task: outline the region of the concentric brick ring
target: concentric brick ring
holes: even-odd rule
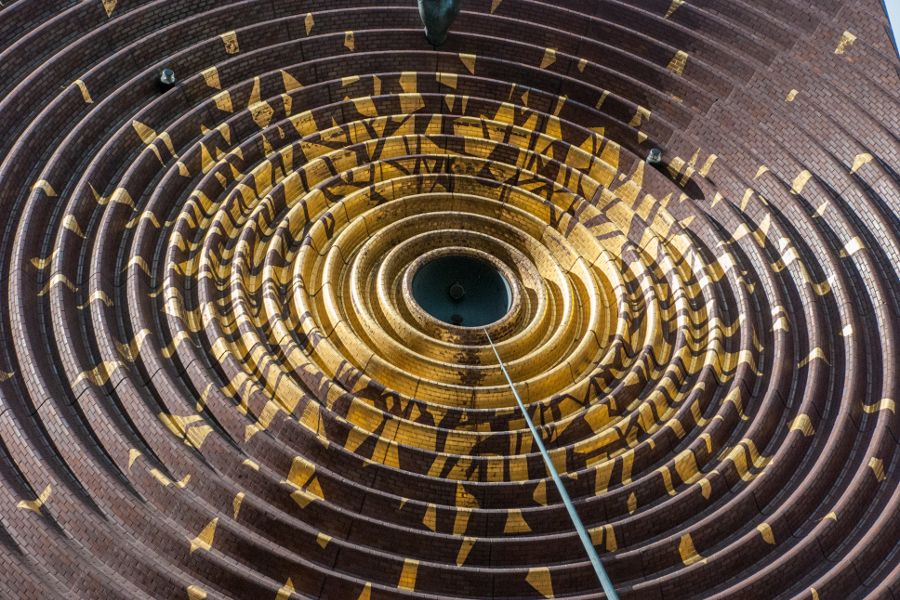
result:
[[[419,306],[410,290],[416,270],[437,256],[467,255],[492,264],[510,285],[509,311],[487,327],[622,598],[890,598],[898,595],[897,334],[900,288],[897,66],[878,3],[611,2],[466,0],[445,46],[433,51],[424,39],[415,5],[338,0],[217,3],[105,0],[62,4],[19,0],[0,8],[1,203],[7,215],[0,239],[0,279],[6,300],[0,321],[0,597],[126,598],[601,598],[598,582],[482,329],[442,323]],[[180,79],[171,89],[156,84],[164,66]],[[662,165],[643,161],[652,147],[663,148]]]

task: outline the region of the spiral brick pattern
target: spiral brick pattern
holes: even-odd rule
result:
[[[0,292],[0,598],[600,598],[598,582],[482,330],[442,323],[420,308],[410,291],[416,270],[436,257],[460,254],[490,262],[510,283],[510,310],[489,330],[622,598],[899,598],[900,593],[897,394],[900,242],[899,66],[878,0],[466,0],[446,44],[435,51],[425,41],[414,1],[359,0],[17,0],[0,7]],[[179,82],[165,91],[156,82],[161,68],[173,68]],[[652,146],[665,149],[661,166],[643,162]]]

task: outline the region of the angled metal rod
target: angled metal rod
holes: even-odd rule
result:
[[[608,600],[619,600],[615,589],[604,568],[588,533],[576,510],[550,457],[536,429],[494,344],[486,328],[484,331],[518,405],[536,443],[578,534]]]

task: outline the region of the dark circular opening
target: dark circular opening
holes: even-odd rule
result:
[[[421,308],[437,319],[458,326],[475,327],[490,324],[502,318],[510,309],[511,295],[509,285],[504,276],[489,262],[465,255],[449,255],[436,258],[421,266],[412,278],[412,295]]]

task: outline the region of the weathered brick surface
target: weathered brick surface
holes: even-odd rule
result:
[[[879,1],[466,0],[446,44],[436,51],[426,43],[413,1],[387,6],[368,0],[185,1],[93,0],[82,2],[19,0],[0,6],[0,437],[0,598],[219,598],[602,597],[596,577],[482,329],[443,324],[417,305],[410,288],[417,269],[434,257],[460,253],[491,262],[512,285],[511,311],[487,327],[622,598],[889,598],[898,596],[897,326],[900,309],[898,61],[887,40]],[[174,68],[179,83],[165,91],[155,82],[161,67]],[[654,145],[664,150],[662,166],[643,162]]]

